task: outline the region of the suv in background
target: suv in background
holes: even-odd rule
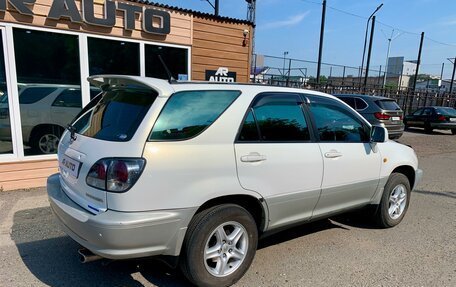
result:
[[[60,173],[48,177],[47,188],[51,208],[67,234],[87,249],[80,250],[83,261],[94,260],[94,254],[111,259],[124,259],[164,255],[166,259],[180,265],[185,276],[197,286],[230,286],[240,279],[250,266],[256,251],[259,236],[304,222],[325,218],[341,212],[369,206],[380,227],[391,227],[400,223],[407,211],[412,190],[422,177],[413,148],[388,140],[385,127],[374,126],[343,102],[330,95],[314,91],[258,85],[171,82],[150,78],[111,75],[89,77],[90,83],[103,88],[103,92],[86,106],[63,134],[59,144],[58,155]],[[393,239],[384,244],[395,244]]]
[[[384,97],[355,94],[338,94],[334,95],[349,105],[359,113],[373,125],[385,127],[388,131],[390,139],[397,139],[401,137],[404,130],[404,126],[402,122],[403,118],[403,112],[396,102],[395,100]]]
[[[31,147],[33,154],[49,154],[56,153],[59,140],[65,128],[79,112],[82,108],[82,100],[80,86],[74,85],[32,84],[21,85],[19,92],[19,100],[21,117],[22,135],[24,144]],[[6,140],[11,141],[11,134],[9,120],[9,113],[7,97],[5,94],[0,101],[0,140]],[[90,93],[91,99],[101,91],[99,89],[92,87]]]

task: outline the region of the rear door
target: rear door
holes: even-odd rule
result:
[[[324,170],[321,196],[314,212],[314,217],[323,216],[346,209],[367,204],[375,193],[379,180],[381,160],[380,152],[374,152],[369,141],[370,126],[351,110],[334,99],[313,96],[309,96],[311,101],[310,108],[318,138],[324,164]]]
[[[304,114],[302,98],[298,94],[284,93],[265,93],[257,96],[248,111],[235,144],[236,161],[238,170],[238,176],[241,186],[245,189],[254,191],[262,195],[268,204],[270,221],[269,229],[276,228],[287,224],[304,220],[310,218],[319,196],[323,170],[323,164],[319,146],[313,139],[309,125],[309,120]]]

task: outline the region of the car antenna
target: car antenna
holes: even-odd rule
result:
[[[162,55],[158,55],[158,57],[166,72],[168,76],[168,82],[171,84],[177,81],[175,79],[172,75],[166,64],[161,56]]]

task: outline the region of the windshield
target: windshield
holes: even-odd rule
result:
[[[443,107],[439,108],[436,108],[436,112],[441,115],[448,116],[456,116],[456,109],[448,107]]]
[[[114,87],[105,91],[97,97],[82,110],[73,124],[76,133],[86,136],[102,140],[113,141],[129,141],[133,136],[146,114],[158,95],[158,93],[152,89],[123,87],[119,88]]]
[[[401,109],[394,100],[378,100],[374,102],[382,109],[385,110],[401,110]]]

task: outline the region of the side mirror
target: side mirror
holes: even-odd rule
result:
[[[379,126],[373,126],[371,130],[371,134],[370,141],[376,143],[382,143],[387,141],[388,139],[388,132],[386,128]]]

